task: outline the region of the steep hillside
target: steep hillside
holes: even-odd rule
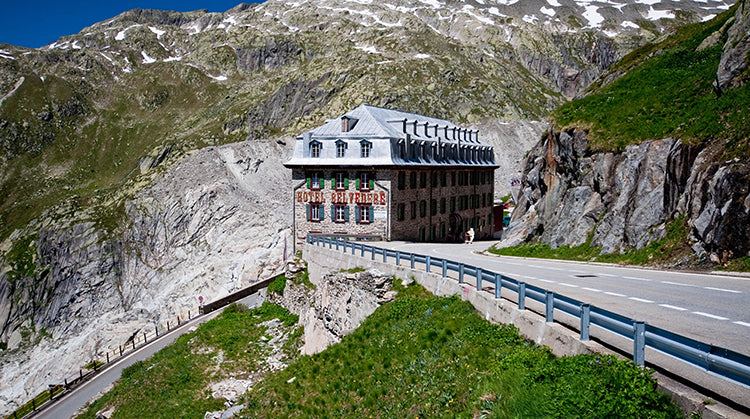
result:
[[[289,225],[288,174],[280,164],[287,158],[291,136],[365,102],[445,118],[480,129],[496,148],[504,165],[496,191],[503,196],[516,163],[544,129],[538,120],[579,92],[626,52],[682,24],[709,19],[730,6],[725,1],[637,1],[616,4],[606,1],[398,1],[380,2],[336,0],[301,1],[270,0],[262,4],[240,5],[224,13],[132,10],[37,50],[0,44],[0,349],[0,374],[11,384],[0,388],[0,400],[12,402],[39,391],[82,356],[122,342],[135,331],[194,305],[198,294],[210,300],[274,272],[280,262]]]
[[[661,42],[645,46],[628,55],[607,74],[588,96],[562,106],[554,115],[561,132],[550,130],[534,148],[525,162],[522,185],[523,195],[513,216],[514,221],[502,245],[509,246],[525,242],[538,242],[553,248],[572,246],[576,253],[587,259],[597,254],[626,254],[619,260],[671,264],[694,265],[698,263],[728,265],[735,269],[750,269],[750,95],[748,65],[750,46],[748,31],[750,12],[744,2],[711,22],[689,26]]]

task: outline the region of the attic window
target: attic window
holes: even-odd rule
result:
[[[346,143],[340,140],[336,142],[336,156],[337,158],[341,158],[345,157],[346,147]]]
[[[350,132],[354,127],[358,121],[358,119],[352,118],[348,116],[343,116],[342,119],[342,132]]]
[[[320,156],[321,147],[321,143],[317,141],[314,141],[310,143],[310,156],[313,158],[319,158]]]
[[[369,142],[364,140],[360,142],[361,146],[361,156],[362,158],[366,158],[370,157],[371,150],[372,144]]]

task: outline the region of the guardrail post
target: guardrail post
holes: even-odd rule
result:
[[[373,245],[371,248],[371,260],[375,261],[375,248]]]
[[[495,296],[496,300],[501,298],[502,280],[502,275],[500,274],[496,274],[495,277]]]
[[[410,268],[413,269],[415,268],[415,255],[416,254],[412,253],[410,255]]]
[[[83,376],[82,371],[82,369],[79,369],[79,380],[82,380]]]
[[[463,283],[464,271],[464,264],[460,263],[458,268],[459,274],[459,281],[458,279],[459,284],[461,284]]]
[[[122,356],[123,352],[122,346],[120,344],[119,348],[120,356]]]
[[[353,242],[351,245],[352,255],[355,255],[355,249],[356,251],[355,245]]]
[[[644,366],[645,362],[645,321],[634,321],[634,335],[633,339],[634,343],[634,362],[640,366]]]
[[[69,386],[68,385],[67,378],[65,378],[64,381],[64,385],[67,390]]]
[[[387,249],[382,249],[383,255],[383,263],[387,263]]]
[[[35,398],[32,398],[31,402],[32,404],[32,410],[35,411],[36,409]]]
[[[442,276],[443,278],[447,277],[447,261],[446,259],[442,259]]]
[[[147,342],[147,335],[145,331],[144,333],[144,344],[148,343]]]
[[[521,310],[525,310],[526,285],[523,281],[518,284],[518,309]]]
[[[396,253],[396,266],[399,266],[401,257],[401,252],[397,250]]]
[[[130,342],[132,342],[132,346],[135,351],[136,346],[135,345],[135,339],[134,339]]]
[[[361,245],[361,257],[364,257],[365,251],[365,245]]]
[[[554,293],[549,291],[547,291],[546,296],[546,313],[545,317],[547,322],[549,323],[554,322],[553,316],[554,310]]]
[[[584,302],[581,306],[581,322],[580,331],[581,335],[580,340],[584,341],[588,341],[590,338],[590,304]]]
[[[431,272],[430,271],[431,260],[431,256],[427,255],[429,256],[425,256],[425,268],[427,273]]]
[[[107,351],[106,355],[106,359],[107,361],[105,362],[109,363],[110,361],[109,357],[109,353]]]
[[[475,274],[476,280],[476,287],[477,291],[481,291],[482,289],[483,271],[482,269],[477,267],[475,271],[477,273]]]

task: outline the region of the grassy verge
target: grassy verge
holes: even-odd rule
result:
[[[467,417],[681,417],[666,395],[655,392],[655,384],[648,371],[636,367],[630,362],[606,356],[582,356],[555,358],[548,350],[522,339],[513,326],[492,325],[479,317],[471,305],[457,297],[437,297],[427,294],[421,287],[413,286],[401,291],[397,300],[381,307],[365,321],[360,328],[323,352],[312,356],[304,356],[286,369],[268,377],[245,396],[242,415],[252,417]]]
[[[590,146],[596,150],[623,150],[627,145],[660,138],[675,137],[687,143],[698,144],[717,139],[726,141],[727,157],[750,156],[750,114],[746,111],[750,106],[750,84],[725,92],[718,98],[712,87],[721,54],[723,42],[698,52],[697,48],[705,38],[719,29],[736,10],[736,6],[712,21],[688,26],[679,30],[676,34],[658,44],[649,44],[631,53],[613,68],[613,72],[629,70],[624,76],[584,97],[561,106],[554,113],[555,121],[562,126],[576,126],[589,128]]]
[[[174,343],[147,360],[138,362],[124,370],[121,378],[114,389],[92,404],[81,417],[94,418],[97,412],[103,409],[116,408],[113,418],[152,418],[203,417],[206,411],[224,410],[224,400],[212,397],[210,384],[229,377],[237,379],[258,379],[270,371],[263,360],[269,349],[265,342],[268,327],[260,324],[268,320],[279,319],[283,323],[279,329],[290,336],[283,348],[287,360],[295,358],[301,337],[301,328],[296,327],[297,317],[279,306],[268,304],[249,311],[243,306],[234,304],[229,306],[220,316],[202,325],[192,333],[182,336]]]
[[[686,241],[688,229],[684,216],[680,216],[667,225],[667,233],[664,239],[654,241],[642,249],[631,249],[623,254],[616,253],[610,254],[601,254],[602,247],[591,245],[592,235],[586,243],[578,246],[563,246],[553,249],[549,245],[540,243],[528,243],[513,247],[501,248],[492,247],[487,251],[500,255],[552,259],[582,261],[593,261],[609,263],[636,265],[651,265],[668,263],[678,259],[683,256],[692,254],[689,245]]]

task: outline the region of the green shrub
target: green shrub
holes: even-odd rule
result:
[[[287,279],[285,274],[281,274],[276,277],[268,286],[268,293],[274,295],[283,295],[284,290],[286,286]]]

